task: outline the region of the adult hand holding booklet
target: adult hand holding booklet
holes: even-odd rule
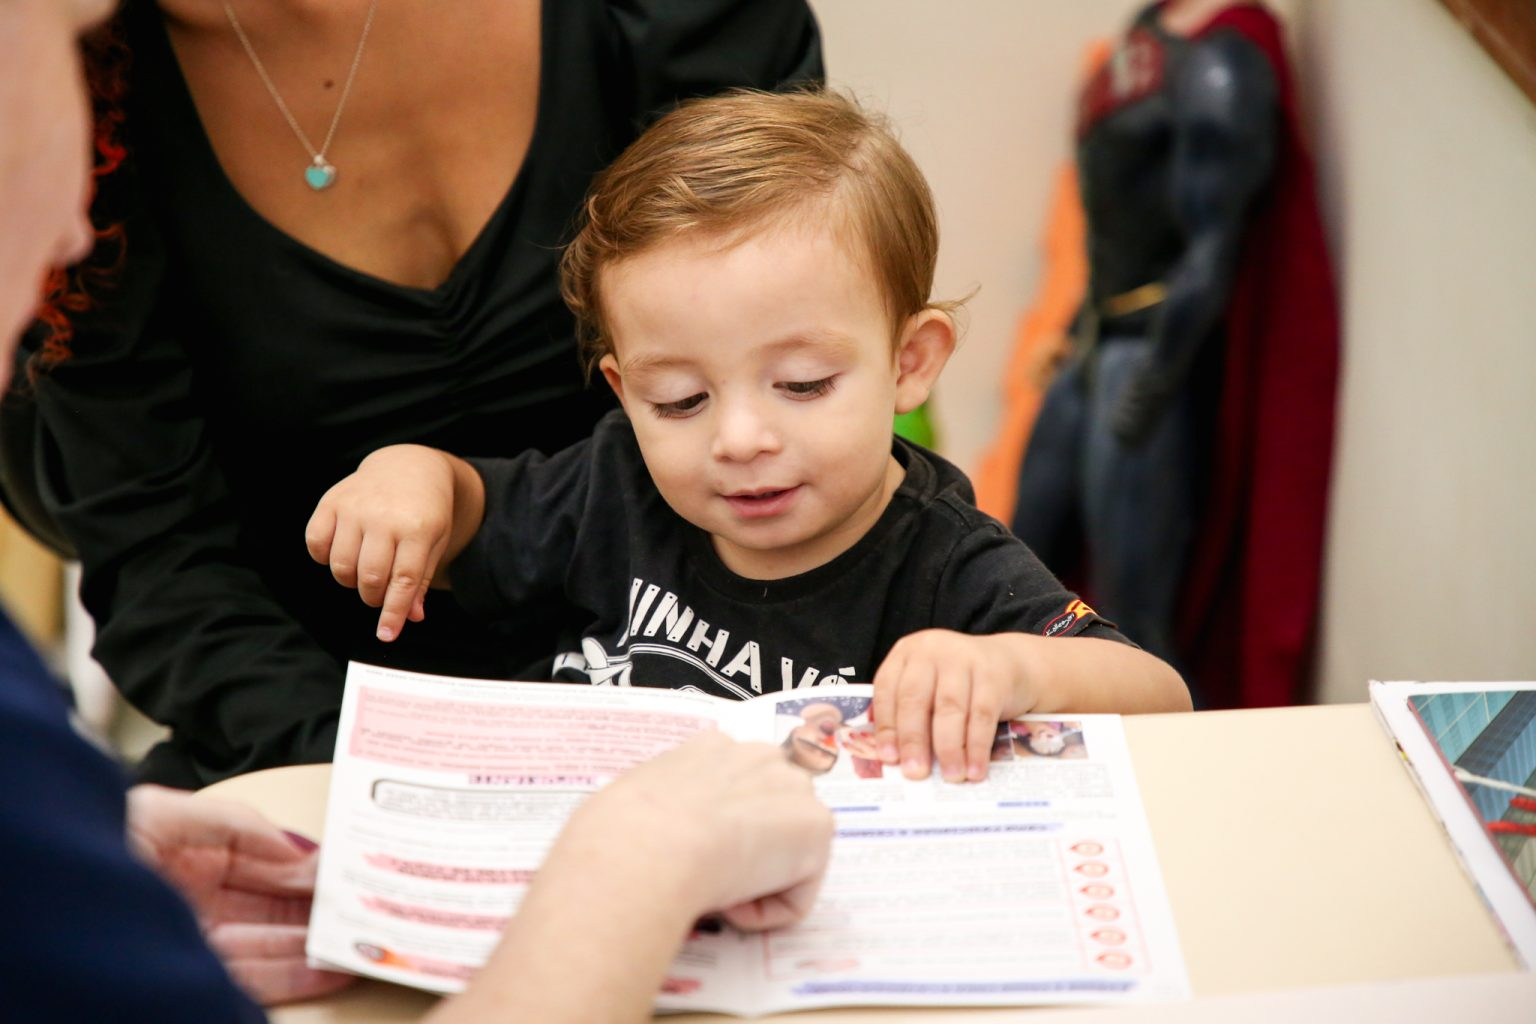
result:
[[[451,679],[354,664],[348,673],[307,952],[327,965],[433,991],[456,992],[489,954],[561,825],[584,798],[620,774],[701,730],[718,729],[738,739],[779,742],[791,758],[817,775],[817,790],[838,821],[832,861],[815,909],[793,928],[745,934],[717,922],[701,922],[673,965],[657,1007],[751,1015],[802,1008],[850,1005],[989,1005],[1116,1001],[1187,996],[1188,984],[1119,719],[1112,715],[1036,718],[1000,725],[985,783],[910,782],[874,757],[867,716],[871,687],[852,685],[791,690],[740,702],[672,690]]]

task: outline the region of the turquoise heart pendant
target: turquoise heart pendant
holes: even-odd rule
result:
[[[307,185],[313,190],[322,191],[328,188],[335,182],[337,174],[336,168],[317,155],[313,163],[304,170],[304,178]]]

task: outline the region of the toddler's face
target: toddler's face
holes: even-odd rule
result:
[[[753,578],[783,578],[822,565],[849,547],[874,524],[902,476],[891,454],[892,414],[909,399],[892,347],[891,325],[871,274],[828,225],[811,223],[777,227],[725,249],[717,239],[684,237],[609,268],[602,281],[615,350],[599,364],[627,410],[646,463],[663,497],[678,514],[712,535],[718,555],[735,572]]]

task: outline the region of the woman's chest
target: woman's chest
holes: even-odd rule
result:
[[[247,204],[278,230],[342,265],[398,285],[430,290],[445,282],[508,194],[527,156],[537,120],[540,88],[540,15],[537,0],[506,3],[466,0],[439,11],[439,5],[366,3],[350,0],[318,13],[292,10],[288,4],[242,5],[244,22],[220,18],[191,21],[166,13],[169,38],[199,120],[222,173]]]

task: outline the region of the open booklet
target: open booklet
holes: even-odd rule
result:
[[[752,1015],[811,1007],[855,1005],[999,1005],[1186,997],[1189,986],[1118,716],[1026,719],[1000,726],[984,783],[911,782],[874,759],[867,713],[871,687],[854,685],[798,689],[737,703],[683,691],[452,679],[354,664],[348,670],[307,953],[321,964],[434,991],[456,991],[486,958],[563,822],[583,798],[619,774],[700,730],[719,729],[736,738],[778,743],[816,775],[817,794],[834,810],[837,829],[831,866],[815,909],[797,926],[760,935],[702,924],[672,966],[657,1008]]]
[[[1446,830],[1457,853],[1525,966],[1536,969],[1536,682],[1502,683],[1370,682],[1372,707],[1396,742],[1415,779]]]

